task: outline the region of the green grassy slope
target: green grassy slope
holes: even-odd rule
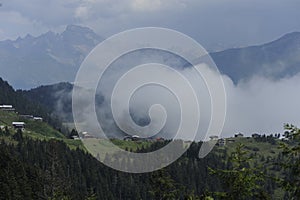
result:
[[[23,129],[23,134],[25,137],[29,137],[34,139],[43,140],[55,139],[64,141],[71,149],[74,149],[78,147],[84,149],[84,148],[81,141],[79,140],[68,139],[68,138],[57,130],[56,130],[51,126],[45,122],[30,120],[32,119],[23,119],[25,118],[19,116],[17,113],[13,112],[4,111],[0,110],[0,126],[7,126],[11,134],[13,134],[17,131],[12,126],[12,122],[17,121],[25,122],[26,125],[24,131]],[[3,139],[7,141],[12,141],[7,137],[2,137]]]
[[[61,133],[53,128],[51,126],[44,122],[36,121],[29,119],[25,119],[19,116],[17,113],[13,112],[4,111],[0,110],[0,125],[5,126],[7,126],[11,132],[15,132],[14,128],[12,126],[12,122],[17,121],[25,122],[25,127],[24,132],[23,130],[24,135],[29,136],[34,138],[38,138],[43,139],[52,137],[57,138],[65,138],[65,136]]]

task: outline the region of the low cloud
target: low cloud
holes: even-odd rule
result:
[[[164,108],[167,114],[167,119],[165,125],[156,136],[159,137],[173,138],[178,129],[181,118],[180,104],[189,103],[190,97],[178,100],[167,88],[155,85],[147,85],[135,91],[132,95],[128,105],[123,111],[119,112],[113,118],[111,107],[111,97],[114,86],[121,76],[131,68],[142,63],[149,63],[149,61],[170,65],[189,80],[195,91],[199,101],[200,112],[201,118],[200,119],[199,128],[196,139],[200,140],[204,139],[207,132],[211,116],[211,99],[205,83],[195,72],[192,67],[180,68],[184,63],[171,55],[155,54],[150,56],[145,52],[137,52],[129,58],[123,57],[120,61],[114,62],[98,84],[98,93],[101,98],[98,102],[97,111],[98,119],[105,133],[110,136],[118,137],[122,137],[125,133],[119,129],[116,123],[116,117],[120,121],[128,121],[129,117],[139,126],[145,126],[162,120],[161,113],[150,120],[149,113],[150,107],[155,104],[161,104]],[[224,137],[229,137],[238,132],[242,132],[248,136],[255,132],[263,134],[279,133],[283,133],[283,124],[288,123],[299,124],[300,119],[299,96],[298,91],[300,83],[300,73],[294,76],[276,80],[272,80],[262,76],[256,76],[246,81],[240,81],[236,86],[228,76],[222,75],[226,91],[227,99],[227,110],[225,124],[221,136]],[[181,88],[173,71],[162,71],[154,76],[158,79],[165,80],[169,80]],[[91,109],[87,108],[85,103],[81,103],[84,107],[81,111],[83,121],[89,121],[91,115]],[[213,80],[217,80],[218,76],[216,73],[209,73],[210,68],[203,66],[202,69],[205,75],[209,74],[209,79]],[[82,129],[89,129],[93,132],[98,132],[94,122],[86,124]],[[187,128],[183,139],[192,139],[192,128]],[[130,109],[130,115],[126,115],[126,109]],[[120,98],[116,101],[125,101],[126,99]],[[122,93],[129,92],[125,88]],[[143,79],[143,74],[141,77],[136,77]],[[85,95],[81,95],[84,100]],[[192,116],[189,120],[193,120]],[[147,74],[150,76],[154,74]]]
[[[299,90],[300,80],[300,74],[297,74],[292,77],[275,80],[271,80],[267,78],[259,76],[252,77],[249,81],[245,82],[242,81],[235,85],[227,81],[228,109],[226,121],[223,133],[225,136],[229,136],[236,132],[243,132],[249,135],[254,132],[270,134],[271,133],[283,133],[283,124],[286,123],[300,124]]]

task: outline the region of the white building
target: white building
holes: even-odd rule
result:
[[[82,132],[82,138],[84,139],[91,138],[95,138],[87,132]]]
[[[123,139],[123,140],[128,141],[136,141],[140,140],[140,137],[138,135],[134,135],[132,136],[125,136]]]
[[[14,111],[15,110],[12,105],[0,105],[0,109],[2,110],[9,111]]]
[[[25,128],[25,123],[23,122],[12,122],[12,126],[15,128]]]
[[[81,139],[77,136],[73,135],[72,138],[72,139],[76,140],[80,140]]]
[[[41,117],[33,117],[33,120],[36,121],[43,121],[43,118]]]
[[[215,135],[213,135],[209,137],[210,139],[215,141],[218,140],[219,137]]]

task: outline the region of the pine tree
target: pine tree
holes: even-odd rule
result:
[[[287,195],[288,195],[290,199],[300,199],[300,129],[298,128],[293,125],[286,124],[285,127],[286,131],[285,135],[288,140],[289,138],[289,143],[281,143],[280,148],[282,150],[283,160],[280,164],[280,166],[284,169],[285,173],[285,176],[281,179],[279,179],[279,182],[283,188],[287,191]]]
[[[269,199],[268,198],[262,189],[262,185],[264,185],[265,179],[264,175],[258,168],[250,167],[249,162],[252,158],[248,156],[248,152],[244,150],[244,144],[239,144],[234,151],[229,159],[232,165],[232,166],[227,169],[215,169],[209,168],[210,174],[215,175],[221,180],[223,187],[225,191],[221,192],[215,192],[215,196],[220,199],[237,200],[241,200],[251,198]]]

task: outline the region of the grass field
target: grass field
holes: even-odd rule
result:
[[[19,116],[17,113],[13,112],[4,111],[0,110],[0,125],[3,126],[7,126],[11,133],[13,133],[16,131],[12,126],[12,122],[16,121],[20,121],[25,122],[25,128],[23,131],[23,135],[38,139],[61,138],[59,139],[62,139],[66,137],[61,133],[53,128],[51,126],[44,122],[36,121],[29,119],[25,119]]]

